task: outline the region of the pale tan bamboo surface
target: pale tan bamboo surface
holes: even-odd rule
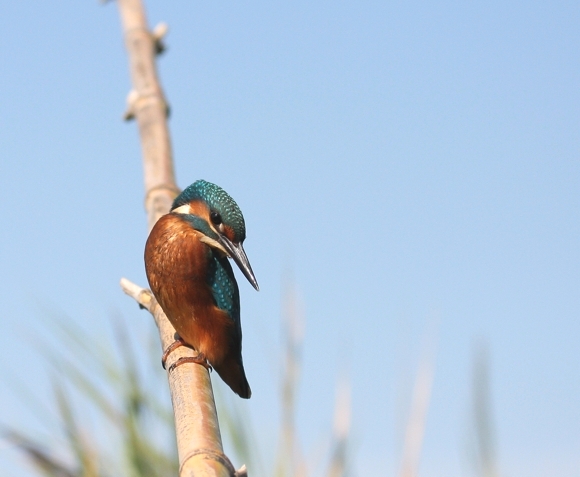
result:
[[[148,29],[145,11],[141,0],[117,0],[129,61],[133,89],[128,96],[128,108],[124,119],[135,119],[138,125],[142,147],[145,191],[145,205],[149,231],[161,216],[169,212],[172,202],[179,192],[175,180],[171,144],[167,122],[168,107],[158,79],[156,67],[156,54],[163,50],[162,39],[167,30],[166,25],[161,24],[152,32]],[[224,455],[218,420],[209,373],[204,367],[194,364],[187,364],[175,368],[168,376],[170,392],[174,410],[180,470],[179,477],[208,477],[247,476],[245,466],[236,472],[229,459]],[[150,291],[123,278],[120,285],[124,291],[152,314],[159,329],[162,351],[174,341],[175,331]],[[171,353],[167,361],[167,370],[179,358],[194,355],[189,348],[181,347]]]

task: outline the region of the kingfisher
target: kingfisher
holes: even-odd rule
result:
[[[209,369],[213,368],[230,388],[242,398],[250,398],[251,390],[245,374],[242,357],[242,338],[239,290],[229,258],[233,260],[254,288],[260,290],[243,246],[246,237],[245,222],[240,208],[227,192],[215,184],[202,180],[198,180],[185,189],[173,202],[170,212],[159,219],[148,237],[145,249],[145,268],[151,290],[178,334],[178,338],[164,353],[162,360],[164,366],[168,355],[179,346],[186,345],[193,348],[198,354],[192,358],[181,358],[172,367],[187,362],[199,363]]]

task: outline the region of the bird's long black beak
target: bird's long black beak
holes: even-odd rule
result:
[[[226,237],[220,234],[219,235],[219,241],[228,252],[230,256],[238,266],[242,272],[254,288],[259,292],[259,287],[246,254],[241,243],[235,244]]]

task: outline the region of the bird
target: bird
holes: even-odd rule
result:
[[[220,187],[204,180],[198,180],[189,186],[174,200],[170,212],[159,219],[152,229],[147,240],[144,254],[146,274],[152,292],[176,331],[178,338],[164,353],[162,360],[164,366],[168,355],[177,347],[185,345],[193,348],[198,354],[192,358],[181,358],[172,367],[187,362],[199,363],[209,369],[213,368],[227,385],[242,398],[250,399],[251,391],[245,372],[242,357],[242,337],[239,290],[229,258],[233,260],[253,287],[260,290],[243,246],[246,235],[245,222],[240,208],[227,192]]]

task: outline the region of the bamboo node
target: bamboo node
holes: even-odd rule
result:
[[[238,475],[234,467],[229,459],[225,454],[209,449],[200,448],[193,451],[186,455],[182,462],[181,467],[180,465],[179,475],[182,475],[182,472],[187,462],[193,458],[197,456],[201,456],[205,460],[212,460],[222,465],[227,469],[230,476],[235,477]]]
[[[172,200],[180,194],[181,190],[173,184],[160,184],[147,190],[144,201],[146,206],[151,199],[155,200],[153,196],[157,195],[157,193],[161,191],[168,192]]]
[[[155,55],[160,55],[165,52],[167,48],[163,40],[167,33],[169,28],[167,24],[163,22],[161,22],[154,28],[151,34],[154,44]]]
[[[139,92],[135,90],[131,90],[128,95],[126,100],[127,106],[125,113],[123,115],[123,120],[128,121],[134,119],[138,111],[157,101],[160,102],[167,118],[170,116],[171,108],[160,91],[149,89],[146,91]]]
[[[235,477],[247,477],[248,475],[246,467],[244,463],[235,473]]]
[[[139,98],[139,94],[136,90],[131,90],[128,94],[126,100],[127,108],[123,116],[123,121],[129,121],[135,118],[135,104]]]

